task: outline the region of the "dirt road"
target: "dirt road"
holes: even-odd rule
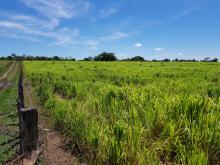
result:
[[[10,86],[10,81],[9,83],[10,75],[14,69],[16,65],[14,62],[10,67],[0,78],[0,90],[2,90]]]

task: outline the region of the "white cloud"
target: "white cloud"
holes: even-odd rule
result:
[[[53,44],[64,46],[68,45],[75,44],[74,39],[80,34],[79,30],[75,29],[70,29],[66,27],[67,28],[63,28],[57,31],[55,31],[47,33],[41,33],[47,37],[50,37],[55,39],[56,40]]]
[[[68,0],[19,0],[22,2],[28,7],[33,9],[37,11],[43,15],[44,16],[50,18],[72,18],[83,13],[88,11],[90,8],[90,4],[88,1],[82,0],[74,0],[76,1]]]
[[[80,31],[73,27],[63,27],[59,26],[62,19],[70,19],[74,18],[80,14],[82,14],[90,9],[90,3],[85,0],[22,0],[19,1],[23,3],[28,7],[35,10],[39,14],[31,15],[25,15],[21,13],[9,13],[4,11],[0,11],[1,18],[0,23],[0,36],[23,39],[30,41],[38,41],[43,42],[54,45],[61,45],[63,46],[77,44],[90,47],[91,49],[95,50],[100,42],[106,42],[115,40],[119,40],[130,36],[134,33],[126,33],[119,31],[117,31],[109,35],[98,37],[80,36]],[[106,11],[105,16],[117,13],[117,10],[113,10],[113,8],[110,9],[112,10]]]
[[[117,14],[119,10],[117,9],[119,8],[111,8],[107,9],[103,9],[99,11],[99,16],[102,18],[108,17],[116,14],[116,12]]]
[[[14,39],[22,39],[33,42],[43,42],[43,41],[38,39],[31,36],[25,35],[20,35],[15,33],[11,33],[11,32],[0,29],[0,36],[1,36]]]
[[[91,49],[96,50],[98,45],[102,42],[106,42],[111,41],[123,39],[128,37],[132,35],[134,33],[115,32],[113,33],[112,34],[100,37],[94,37],[94,39],[88,40],[87,40],[83,42],[82,41],[77,44],[85,45],[91,47]]]
[[[130,35],[122,32],[116,32],[114,33],[110,36],[107,38],[114,40],[125,38],[129,36]]]
[[[6,37],[7,35],[11,38],[18,38],[30,40],[37,41],[41,40],[42,42],[46,41],[51,44],[62,45],[69,45],[75,43],[74,41],[79,34],[79,30],[78,30],[73,27],[69,28],[65,27],[59,27],[60,19],[66,18],[67,19],[73,18],[81,14],[89,9],[90,5],[87,1],[83,0],[78,0],[74,1],[68,0],[61,0],[57,1],[51,0],[19,0],[27,6],[35,10],[43,16],[35,15],[37,16],[18,14],[14,14],[1,11],[0,12],[2,19],[0,22],[0,35]]]
[[[99,41],[93,40],[89,40],[85,42],[85,45],[92,46],[99,44]]]
[[[158,52],[162,52],[166,49],[165,48],[159,47],[157,48],[155,48],[154,51]]]
[[[129,33],[120,32],[116,32],[108,36],[101,37],[98,39],[105,41],[113,40],[117,40],[129,37],[131,34]]]
[[[90,9],[90,3],[85,0],[74,0],[76,1],[68,0],[19,0],[23,3],[28,7],[33,9],[37,12],[41,14],[41,16],[36,16],[17,14],[13,14],[2,12],[2,14],[5,18],[4,26],[5,30],[9,31],[9,26],[10,28],[18,31],[13,31],[15,37],[24,35],[32,38],[37,40],[39,37],[43,40],[50,40],[49,42],[53,44],[60,45],[66,45],[73,44],[75,39],[79,34],[79,30],[72,27],[70,28],[64,27],[60,28],[59,25],[61,19],[71,19],[75,17],[85,13]]]
[[[0,27],[4,28],[15,29],[19,30],[23,30],[26,28],[22,25],[14,22],[6,21],[8,20],[4,21],[6,20],[2,21],[0,21]]]
[[[187,9],[171,17],[171,19],[175,20],[180,18],[191,14],[191,13],[200,9],[200,7],[192,7],[194,8]]]
[[[143,46],[142,43],[136,43],[132,46],[137,47],[138,47],[138,48]]]
[[[21,38],[30,40],[31,39],[32,41],[39,40],[39,37],[41,37],[41,40],[52,39],[52,41],[50,41],[54,44],[63,45],[68,44],[72,44],[75,37],[79,35],[80,32],[76,29],[63,28],[55,30],[51,30],[50,28],[45,28],[44,24],[42,27],[40,24],[31,22],[21,22],[8,19],[10,20],[6,20],[0,21],[0,35],[2,36],[6,36],[10,33],[9,37],[13,38]]]
[[[36,28],[40,28],[38,27],[45,28],[53,29],[59,25],[59,20],[57,19],[42,19],[35,17],[27,15],[8,15],[8,18],[12,20],[12,21],[16,21],[31,27]]]
[[[91,47],[92,50],[96,50],[97,48],[98,43],[99,45],[99,41],[95,40],[88,40],[87,42],[86,40],[84,44],[87,46]]]

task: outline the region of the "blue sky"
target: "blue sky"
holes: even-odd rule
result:
[[[148,59],[181,58],[193,59],[192,58],[202,59],[207,56],[220,58],[220,0],[9,0],[1,0],[0,5],[0,55],[8,55],[14,52],[18,54],[28,54],[36,56],[52,56],[56,55],[64,57],[72,56],[79,59],[90,56],[94,56],[103,51],[114,52],[120,58],[125,58],[140,55]]]

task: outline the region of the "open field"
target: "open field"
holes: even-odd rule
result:
[[[6,61],[5,62],[1,62],[0,67],[0,68],[5,71],[1,72],[0,80],[0,84],[2,88],[0,88],[0,144],[4,143],[5,142],[18,136],[19,135],[18,130],[18,119],[16,106],[17,92],[17,86],[18,74],[19,68],[17,63],[10,63]],[[7,160],[16,154],[16,152],[17,146],[13,146],[14,142],[13,143],[0,146],[0,165],[3,161]]]
[[[114,164],[191,164],[195,165],[214,164],[220,164],[220,70],[220,63],[205,63],[145,62],[141,63],[123,62],[52,62],[23,61],[25,76],[30,79],[43,105],[47,109],[55,128],[64,134],[71,149],[80,156],[85,159],[94,164],[101,164],[105,163]]]

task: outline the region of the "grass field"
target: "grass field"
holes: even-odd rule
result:
[[[27,62],[23,62],[25,74],[32,82],[43,105],[47,110],[56,129],[64,134],[71,149],[93,164],[101,164],[105,163],[114,164],[181,164],[193,165],[220,164],[220,63],[181,63],[169,62],[165,63],[159,62],[145,62],[141,63],[123,62]]]
[[[3,80],[8,82],[8,86],[3,89],[0,89],[0,144],[5,142],[18,136],[19,135],[18,130],[18,126],[8,126],[11,124],[18,124],[16,104],[17,95],[17,91],[18,69],[18,65],[14,65],[14,67],[9,75],[7,75],[7,80]],[[7,160],[15,155],[17,147],[15,145],[12,149],[11,145],[2,145],[4,146],[0,146],[0,165],[3,161]],[[2,74],[7,70],[8,70],[11,65],[12,64],[8,65],[10,63],[6,61],[4,62],[0,62],[0,73]],[[2,71],[1,73],[1,69],[3,69]]]

